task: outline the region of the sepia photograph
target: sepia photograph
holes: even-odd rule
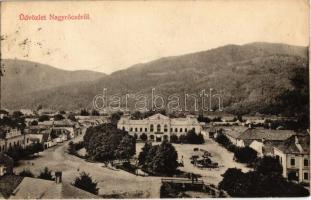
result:
[[[52,0],[4,1],[0,5],[0,199],[140,199],[187,198],[310,197],[310,103],[309,84],[310,0],[254,0],[150,1],[74,0],[70,1]]]

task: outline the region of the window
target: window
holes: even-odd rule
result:
[[[173,132],[173,128],[170,128],[170,132]]]
[[[309,166],[309,162],[308,159],[304,159],[304,165],[305,167]]]
[[[304,174],[304,180],[308,180],[309,179],[309,175],[306,171]]]
[[[140,132],[144,131],[142,130],[144,129],[140,128]]]
[[[175,130],[176,134],[178,131],[178,129],[176,127]]]
[[[133,128],[131,126],[130,131],[133,131]]]
[[[180,132],[184,131],[182,130],[184,129],[180,128]]]
[[[157,126],[157,132],[161,132],[161,125],[159,123]]]
[[[153,132],[154,131],[154,127],[152,123],[150,126],[150,132]]]
[[[146,127],[145,130],[146,133],[148,131]]]
[[[135,128],[135,132],[137,132],[137,128]]]
[[[295,158],[291,158],[290,162],[291,164],[291,166],[295,166]]]
[[[164,126],[164,132],[167,132],[168,130],[168,128],[166,124]]]
[[[187,128],[185,128],[185,132],[187,132]]]

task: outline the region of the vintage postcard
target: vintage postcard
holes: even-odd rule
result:
[[[310,193],[310,117],[309,74],[310,0],[251,0],[161,1],[4,1],[0,3],[0,33],[1,37],[0,76],[0,199],[66,199],[201,198],[269,197],[308,197]]]

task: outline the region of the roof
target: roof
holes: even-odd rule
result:
[[[20,184],[23,179],[24,178],[19,176],[13,175],[7,175],[0,177],[0,197],[3,196],[4,198],[8,198],[19,184]]]
[[[245,140],[262,140],[262,139],[270,141],[283,141],[296,134],[294,133],[296,132],[289,130],[280,130],[264,129],[254,128],[256,129],[250,128],[248,129],[238,136],[238,139]]]
[[[296,135],[291,137],[282,143],[278,145],[276,145],[276,148],[287,154],[310,154],[310,135],[308,134],[304,134],[306,135]]]
[[[232,127],[224,128],[224,133],[228,136],[232,137],[233,138],[237,138],[244,132],[248,129],[249,128],[247,128],[243,126],[236,126]]]
[[[86,191],[80,189],[75,187],[68,183],[60,183],[58,184],[53,181],[27,177],[24,177],[20,184],[16,187],[13,193],[15,193],[9,197],[11,198],[9,199],[26,199],[24,198],[31,199],[77,199],[75,198],[84,199],[92,199],[99,198],[99,197]],[[33,186],[35,185],[36,187]]]
[[[54,121],[54,126],[63,127],[71,127],[75,125],[75,123],[70,120],[66,119],[58,121]]]

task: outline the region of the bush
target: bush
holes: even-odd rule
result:
[[[186,135],[180,135],[179,138],[178,142],[174,142],[176,143],[193,144],[203,144],[205,141],[203,135],[201,133],[197,134],[196,134],[194,130],[190,130]],[[176,138],[173,138],[173,140],[176,140]]]
[[[260,173],[263,174],[270,174],[272,173],[278,175],[282,175],[283,169],[283,168],[278,159],[275,158],[270,156],[266,156],[262,158],[257,158],[256,162],[255,163],[254,169]]]
[[[140,138],[142,141],[146,141],[147,139],[147,135],[144,133],[143,132],[140,136]]]
[[[170,136],[170,142],[173,143],[179,143],[179,140],[177,135],[174,134]]]
[[[257,152],[251,148],[249,147],[243,147],[239,148],[236,148],[235,153],[234,151],[234,156],[238,162],[245,163],[249,163],[249,164],[255,161],[257,157]]]
[[[51,118],[47,115],[41,115],[38,120],[40,122],[49,121],[50,119]]]
[[[76,178],[73,184],[76,187],[89,192],[93,194],[98,194],[97,182],[93,181],[91,176],[90,175],[85,173],[86,172],[82,172],[79,177]]]
[[[52,173],[46,166],[43,171],[41,171],[40,175],[37,177],[40,179],[50,180],[54,180],[52,176]]]
[[[78,151],[83,148],[84,148],[84,142],[82,141],[75,143],[74,144],[71,140],[68,145],[68,153],[74,155],[78,156],[76,155],[78,155],[77,152]]]
[[[32,177],[33,179],[34,175],[31,171],[27,169],[26,171],[25,169],[19,173],[19,176],[26,177]]]
[[[58,114],[54,115],[54,120],[56,121],[60,121],[64,119],[64,116],[61,114]]]
[[[228,147],[232,144],[228,137],[221,133],[219,134],[218,134],[215,140],[217,141],[215,142],[217,142],[223,146],[227,148]]]

